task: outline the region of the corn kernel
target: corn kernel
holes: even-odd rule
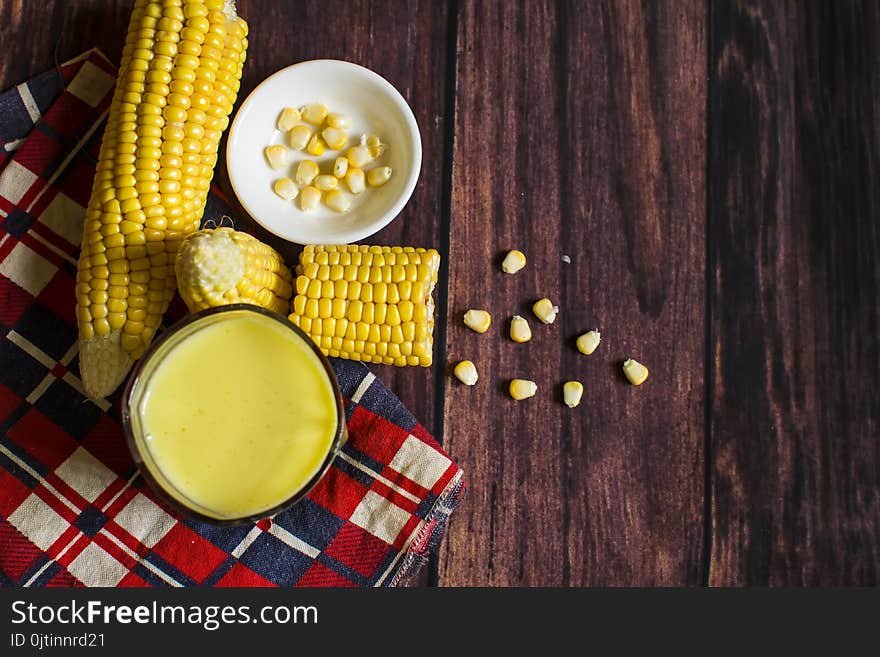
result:
[[[365,189],[365,175],[362,169],[351,166],[345,176],[346,183],[350,191],[354,194],[361,194]]]
[[[299,198],[300,208],[304,211],[310,211],[316,208],[321,199],[321,191],[312,186],[305,186],[300,191]]]
[[[374,159],[378,158],[386,151],[387,145],[381,142],[378,136],[372,134],[365,137],[362,141],[363,144],[367,146],[371,155]]]
[[[539,320],[546,324],[551,324],[554,322],[559,310],[558,306],[554,306],[550,300],[546,298],[542,298],[533,304],[533,312]]]
[[[333,175],[340,179],[345,177],[349,167],[349,163],[347,157],[337,157],[334,162],[333,171]]]
[[[296,108],[286,107],[281,112],[277,121],[277,128],[282,131],[290,131],[301,119],[300,113]]]
[[[321,138],[317,134],[313,134],[308,143],[306,147],[306,151],[312,155],[319,157],[324,154],[325,147],[324,143]]]
[[[506,273],[512,274],[521,270],[526,264],[526,257],[520,250],[511,250],[506,255],[502,263],[502,270]]]
[[[576,341],[577,350],[586,355],[592,354],[598,346],[600,342],[600,334],[598,329],[593,329],[579,336]]]
[[[579,405],[581,401],[583,393],[583,385],[577,381],[566,381],[563,386],[563,398],[564,402],[569,408],[573,408]]]
[[[295,180],[297,184],[302,186],[307,185],[311,185],[319,173],[319,168],[317,163],[312,160],[302,160],[297,166],[295,174]]]
[[[339,113],[328,113],[326,117],[326,122],[330,127],[342,130],[346,130],[350,128],[351,124],[350,118],[346,115]]]
[[[624,374],[631,384],[636,386],[640,385],[648,378],[649,370],[642,364],[630,358],[628,358],[623,364],[623,372]]]
[[[304,150],[312,135],[312,131],[307,127],[303,125],[297,125],[290,129],[288,136],[288,142],[291,148],[295,150]]]
[[[519,343],[527,342],[531,339],[532,333],[529,325],[526,319],[518,315],[514,315],[511,320],[510,325],[510,336],[513,341]]]
[[[275,181],[273,188],[276,194],[284,200],[293,200],[298,194],[300,192],[292,180],[288,178],[282,178]]]
[[[470,309],[464,313],[464,324],[469,328],[478,333],[484,333],[489,329],[491,322],[491,316],[486,310],[480,310]]]
[[[313,183],[315,187],[322,191],[329,191],[337,188],[338,184],[338,180],[335,176],[324,174],[315,177]]]
[[[367,146],[365,145],[359,145],[351,148],[347,151],[347,157],[351,166],[359,169],[369,163],[373,159]]]
[[[473,362],[469,360],[461,360],[455,367],[453,371],[455,376],[464,384],[468,386],[474,386],[478,380],[478,374],[475,366]]]
[[[392,174],[392,169],[388,166],[381,166],[370,170],[367,174],[367,181],[370,186],[379,187],[388,182]]]
[[[327,115],[327,107],[319,103],[314,103],[305,106],[300,109],[302,120],[317,126],[321,125]]]
[[[517,379],[512,379],[509,385],[509,395],[515,400],[523,400],[534,396],[537,391],[537,386],[535,382],[529,380]]]
[[[341,190],[333,189],[326,193],[324,201],[326,205],[335,211],[340,213],[344,213],[349,211],[351,207],[351,201]]]
[[[265,148],[265,156],[271,168],[275,169],[279,169],[287,164],[287,149],[282,145],[272,145]]]
[[[342,130],[332,127],[328,127],[323,130],[321,134],[326,145],[332,150],[341,150],[345,145],[347,141],[346,133]]]

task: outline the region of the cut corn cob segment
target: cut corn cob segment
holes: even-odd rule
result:
[[[300,256],[290,319],[302,328],[328,356],[397,365],[432,365],[434,309],[432,294],[439,270],[440,256],[435,249],[357,245],[307,245]]]
[[[285,315],[292,293],[292,275],[277,252],[251,235],[224,228],[199,230],[184,239],[176,257],[176,279],[181,296],[189,309],[193,312],[207,308],[237,303],[246,303],[260,306]]]
[[[237,94],[247,45],[247,24],[236,16],[232,1],[194,0],[186,3],[138,0],[133,9],[85,218],[83,239],[77,274],[77,313],[80,344],[80,366],[84,390],[92,398],[110,395],[149,344],[175,291],[174,259],[182,238],[198,228],[217,158],[217,148]]]

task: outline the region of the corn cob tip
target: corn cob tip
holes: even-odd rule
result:
[[[96,399],[104,398],[112,394],[125,378],[132,366],[133,362],[131,355],[124,350],[121,344],[120,331],[114,331],[106,335],[90,337],[79,341],[79,349],[80,369],[84,391],[89,398]]]

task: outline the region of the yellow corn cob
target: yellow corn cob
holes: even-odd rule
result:
[[[84,225],[84,234],[78,268],[76,292],[81,375],[86,393],[96,399],[110,394],[123,379],[133,363],[148,346],[175,291],[174,259],[182,238],[198,228],[216,162],[218,144],[236,97],[247,45],[247,24],[236,16],[232,0],[137,0],[132,14]]]
[[[176,275],[179,292],[190,311],[237,303],[247,303],[260,306],[281,314],[286,313],[292,293],[292,275],[277,252],[251,235],[225,228],[203,229],[191,234],[183,240],[176,257]]]
[[[434,319],[432,292],[437,280],[440,258],[437,250],[408,247],[386,247],[361,245],[319,246],[305,246],[296,271],[296,295],[293,300],[290,319],[308,333],[326,355],[386,364],[431,366],[432,360]]]

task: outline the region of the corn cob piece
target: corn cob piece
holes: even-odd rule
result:
[[[246,303],[260,306],[281,314],[287,313],[292,293],[292,274],[276,251],[249,234],[223,227],[215,229],[202,229],[184,238],[176,257],[176,275],[179,292],[190,311],[237,303]]]
[[[137,0],[134,6],[84,224],[84,234],[78,267],[76,293],[81,375],[84,389],[93,399],[110,395],[148,346],[175,291],[174,259],[182,238],[198,228],[217,158],[218,144],[237,95],[247,44],[247,24],[236,16],[232,0]]]
[[[435,249],[359,245],[321,246],[305,246],[296,271],[297,275],[290,319],[306,332],[326,355],[383,364],[430,366],[432,362],[434,318],[432,293],[439,272],[440,256]]]

